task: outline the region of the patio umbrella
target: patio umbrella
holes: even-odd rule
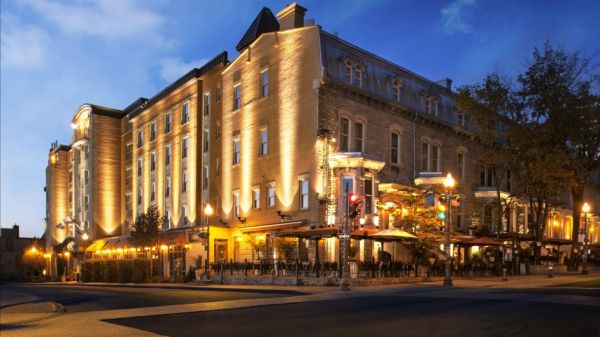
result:
[[[405,231],[401,230],[397,228],[391,228],[389,229],[381,230],[371,235],[372,238],[376,239],[394,241],[402,240],[407,239],[417,239],[416,236]]]
[[[467,244],[471,245],[484,246],[502,246],[502,243],[497,241],[496,240],[489,237],[479,237],[481,238],[477,238],[467,241]]]

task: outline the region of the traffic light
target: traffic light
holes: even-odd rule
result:
[[[352,219],[356,218],[360,213],[360,205],[361,203],[358,194],[353,193],[349,193],[348,196],[348,203],[349,207],[348,214],[349,218]]]

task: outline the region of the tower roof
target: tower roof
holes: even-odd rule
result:
[[[261,34],[277,31],[281,28],[277,19],[268,7],[263,7],[259,14],[252,23],[242,38],[239,42],[236,47],[237,51],[239,52],[245,48],[258,38]]]

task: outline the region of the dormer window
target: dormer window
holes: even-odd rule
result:
[[[363,66],[360,64],[358,64],[354,70],[354,80],[353,82],[355,86],[361,87],[363,86],[364,76],[365,71],[364,66]]]
[[[401,93],[402,81],[398,79],[396,79],[391,82],[391,94],[394,101],[399,103],[400,101]]]
[[[346,60],[344,63],[344,77],[346,82],[351,83],[352,83],[353,75],[353,65],[351,60]]]

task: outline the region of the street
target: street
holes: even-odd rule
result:
[[[345,293],[335,287],[324,288],[261,286],[212,286],[195,288],[187,285],[149,285],[93,286],[46,284],[2,285],[2,295],[19,291],[36,297],[40,301],[52,301],[64,305],[66,311],[26,323],[6,324],[6,320],[12,318],[10,311],[20,305],[2,306],[2,336],[242,336],[488,336],[600,336],[600,274],[583,277],[579,275],[558,276],[553,278],[537,276],[515,277],[504,283],[497,278],[457,279],[453,288],[441,287],[441,281],[374,287],[356,287]]]

